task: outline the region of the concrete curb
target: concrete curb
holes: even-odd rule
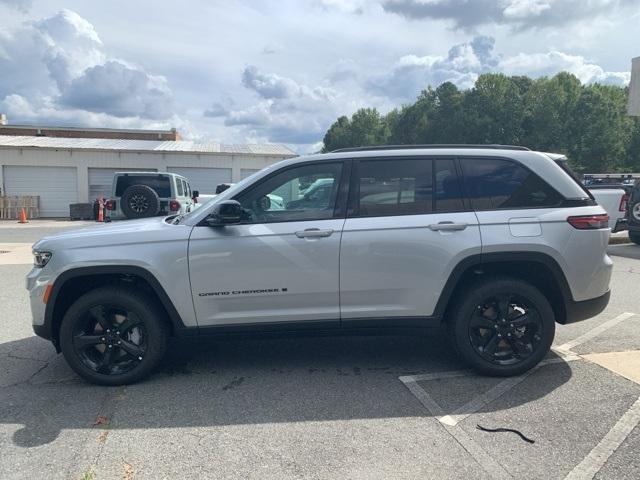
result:
[[[631,243],[631,242],[627,234],[623,236],[612,235],[609,240],[609,245],[627,244]]]

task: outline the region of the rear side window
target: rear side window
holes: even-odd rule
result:
[[[517,163],[506,160],[494,159],[461,159],[465,188],[474,210],[506,209],[513,208],[540,208],[558,206],[563,201],[563,197],[543,180],[532,172]]]
[[[402,159],[393,159],[363,160],[359,162],[358,171],[356,179],[353,212],[352,216],[371,217],[376,216],[428,214],[438,212],[464,211],[464,206],[460,181],[453,159],[438,159],[420,158]]]
[[[146,185],[156,191],[159,197],[164,198],[171,197],[171,188],[170,179],[168,176],[152,175],[126,175],[118,178],[116,186],[116,196],[120,197],[129,186],[136,185]]]
[[[178,197],[180,197],[184,196],[184,190],[183,181],[180,179],[176,178],[177,194]]]

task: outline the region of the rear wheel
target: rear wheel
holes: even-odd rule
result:
[[[133,383],[145,377],[157,366],[164,354],[168,338],[168,329],[163,314],[147,296],[134,292],[130,292],[117,287],[103,287],[92,291],[79,298],[67,311],[62,322],[60,332],[60,345],[65,358],[73,370],[89,382],[104,385],[120,385]]]
[[[552,308],[542,293],[532,285],[523,281],[506,277],[496,277],[473,285],[461,293],[459,301],[452,310],[448,325],[451,339],[455,348],[470,366],[481,373],[494,376],[508,376],[521,374],[539,363],[549,351],[555,334],[555,318]]]

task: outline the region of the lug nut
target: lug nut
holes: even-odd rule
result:
[[[120,345],[121,343],[121,341],[118,341],[117,344]]]
[[[142,360],[142,359],[141,355],[139,358],[138,356],[138,360]]]
[[[108,348],[112,348],[112,345],[108,345]]]
[[[502,338],[502,335],[500,334],[496,335],[499,337],[497,338]]]
[[[105,338],[101,338],[101,341],[105,341]]]
[[[108,333],[110,333],[110,330],[108,329],[105,331]]]

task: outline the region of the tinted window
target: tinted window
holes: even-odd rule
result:
[[[236,198],[241,204],[245,212],[245,223],[261,223],[329,219],[333,217],[343,163],[323,163],[314,165],[307,165],[291,168],[268,178],[246,192],[241,193]]]
[[[159,197],[164,198],[171,197],[171,190],[170,179],[168,176],[150,175],[132,175],[128,176],[122,176],[118,178],[116,186],[116,196],[120,197],[129,186],[134,185],[144,185],[148,186],[156,191]]]
[[[462,159],[462,164],[464,175],[465,189],[472,202],[472,207],[477,210],[488,209],[528,208],[541,208],[559,205],[563,199],[561,195],[535,174],[514,162],[494,159]]]
[[[454,160],[449,159],[440,159],[435,161],[434,173],[435,195],[435,203],[434,210],[437,212],[447,212],[460,211],[464,210],[464,206],[459,178],[456,172]]]
[[[366,160],[359,163],[357,185],[358,190],[356,211],[358,216],[378,216],[431,213],[433,205],[433,161],[424,159],[388,159],[383,160]]]
[[[184,196],[184,190],[183,183],[181,179],[176,178],[177,196],[180,197]]]

